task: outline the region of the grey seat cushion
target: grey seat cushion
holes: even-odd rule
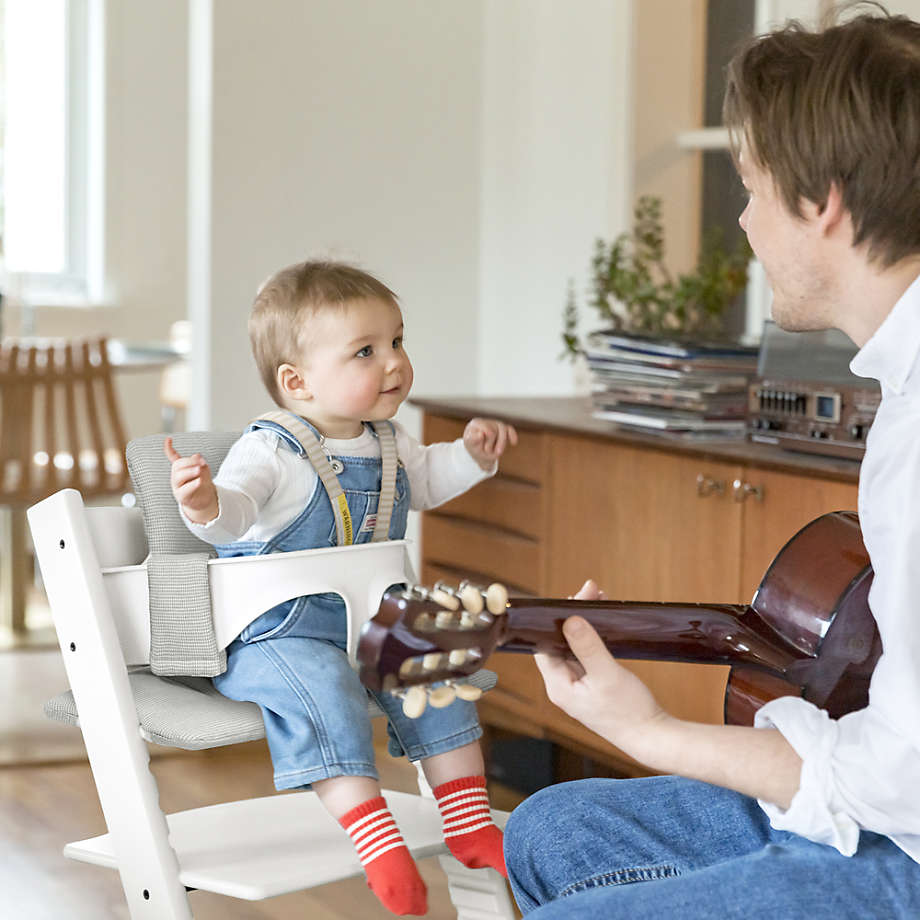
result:
[[[144,668],[129,673],[142,738],[160,745],[191,750],[197,750],[256,740],[264,737],[264,727],[259,707],[254,703],[233,701],[221,695],[208,679],[191,677],[157,677]],[[79,718],[72,693],[67,691],[46,702],[43,708],[48,719],[79,727]],[[498,679],[494,672],[482,669],[471,676],[468,681],[484,691],[492,688]],[[369,700],[369,716],[384,715],[373,700]]]

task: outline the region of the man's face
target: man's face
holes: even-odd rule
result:
[[[756,163],[743,146],[740,157],[740,176],[748,195],[748,203],[738,220],[755,254],[763,266],[773,293],[772,317],[779,326],[790,331],[825,329],[832,325],[830,309],[832,305],[833,276],[828,274],[820,236],[815,225],[815,205],[804,202],[802,218],[789,212],[770,174]]]

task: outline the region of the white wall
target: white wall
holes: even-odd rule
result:
[[[560,3],[550,0],[492,0],[486,4],[483,96],[481,261],[478,392],[485,395],[570,393],[574,384],[571,364],[560,362],[562,315],[569,279],[574,279],[577,299],[584,305],[585,281],[596,236],[613,237],[627,226],[633,188],[631,102],[632,3],[594,0]]]
[[[241,0],[204,1],[212,18],[212,94],[210,176],[192,176],[192,183],[210,181],[209,243],[191,254],[193,276],[201,259],[210,282],[197,284],[192,313],[200,330],[210,323],[211,354],[204,361],[192,424],[237,425],[266,404],[249,355],[244,325],[254,287],[274,268],[326,248],[357,259],[401,294],[407,315],[407,344],[416,366],[415,394],[566,393],[573,387],[571,366],[558,361],[562,309],[568,277],[584,277],[594,237],[622,230],[631,195],[628,89],[631,3],[591,0],[562,5],[549,0],[438,0],[421,5],[414,0],[276,1],[256,6]]]
[[[210,206],[210,297],[192,308],[196,321],[210,317],[209,404],[203,397],[195,409],[197,420],[214,427],[239,426],[268,403],[250,357],[245,323],[256,286],[273,270],[311,254],[329,251],[356,260],[399,293],[407,318],[407,345],[416,367],[416,393],[470,393],[476,386],[479,235],[481,52],[482,7],[478,2],[391,0],[384,4],[368,0],[271,0],[257,5],[243,0],[222,0],[211,8],[213,29]]]
[[[106,332],[135,340],[163,340],[171,322],[191,312],[196,323],[199,384],[193,393],[192,425],[237,427],[266,404],[249,353],[244,321],[257,283],[278,266],[324,249],[358,261],[392,285],[403,298],[418,395],[490,393],[570,393],[572,368],[559,360],[562,305],[570,276],[582,295],[594,236],[611,236],[625,227],[632,197],[630,95],[632,0],[385,0],[265,0],[165,0],[148,5],[107,0],[106,253],[109,307],[80,311],[50,311],[39,316],[39,333]],[[205,168],[189,174],[189,56],[209,75]],[[159,427],[156,372],[120,377],[132,436]],[[202,9],[209,15],[207,41],[189,40],[189,11]],[[189,238],[188,202],[196,208],[191,223],[204,238]]]

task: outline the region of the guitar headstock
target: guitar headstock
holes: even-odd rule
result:
[[[485,588],[463,581],[457,589],[439,581],[433,588],[413,586],[388,592],[383,598],[376,615],[363,626],[358,643],[357,654],[362,682],[372,690],[389,692],[403,698],[404,713],[413,718],[421,714],[428,702],[435,707],[446,706],[455,698],[476,699],[482,692],[465,681],[500,644],[508,598],[507,590],[501,585],[493,584]]]

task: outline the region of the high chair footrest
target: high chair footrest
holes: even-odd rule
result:
[[[359,875],[364,872],[349,838],[322,805],[314,792],[300,792],[214,805],[167,815],[171,842],[180,863],[180,881],[187,887],[247,900],[259,900]],[[441,821],[434,799],[385,789],[384,796],[415,859],[447,853],[441,833]],[[110,868],[119,867],[110,834],[65,845],[64,856]],[[495,821],[503,825],[508,814],[494,811]]]

